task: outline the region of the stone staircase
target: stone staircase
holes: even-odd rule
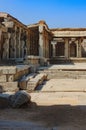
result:
[[[43,73],[32,73],[28,75],[21,78],[19,82],[19,89],[26,90],[29,92],[34,91],[36,88],[37,87],[40,85],[42,85],[45,80],[47,80],[47,74]]]
[[[45,84],[40,86],[40,87],[37,88],[37,90],[40,90],[42,92],[86,92],[86,85],[85,87],[86,81],[86,69],[85,64],[83,65],[84,64],[80,65],[79,64],[74,66],[73,64],[72,66],[68,65],[59,65],[47,67],[40,67],[38,71],[38,72],[44,74],[42,73],[46,73],[48,76],[47,75],[48,82],[45,82]]]
[[[14,92],[18,90],[19,89],[18,86],[18,80],[24,75],[28,75],[26,74],[30,73],[30,66],[26,65],[7,65],[9,66],[5,65],[1,65],[3,66],[0,66],[0,93],[5,92]]]
[[[79,69],[81,70],[73,69],[63,69],[59,68],[61,69],[55,69],[57,68],[51,69],[46,68],[44,69],[39,69],[38,72],[41,73],[46,73],[48,75],[48,79],[86,79],[86,70],[83,70]]]
[[[62,81],[58,79],[67,79],[65,80],[71,79],[78,80],[82,79],[85,80],[86,78],[86,69],[85,65],[81,67],[81,66],[77,65],[79,66],[73,66],[67,65],[63,66],[59,65],[55,66],[41,67],[39,67],[37,71],[32,73],[30,70],[31,69],[30,66],[26,65],[19,65],[15,66],[4,66],[0,67],[0,92],[14,92],[18,90],[25,90],[29,92],[31,92],[35,90],[40,90],[39,88],[43,87],[46,82],[47,85],[47,80],[55,79],[61,82]]]

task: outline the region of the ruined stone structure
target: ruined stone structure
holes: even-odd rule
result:
[[[28,47],[28,33],[29,33],[27,28],[28,27],[24,25],[19,21],[13,17],[8,14],[4,13],[0,13],[0,25],[1,23],[0,32],[1,30],[0,37],[0,59],[3,60],[15,60],[19,58],[23,59],[25,56],[29,54]],[[2,30],[2,27],[6,28],[4,29],[6,30]]]
[[[68,27],[68,29],[66,28],[64,29],[53,29],[51,30],[53,34],[54,38],[53,36],[53,41],[52,41],[54,53],[53,56],[59,56],[57,57],[63,56],[67,58],[75,57],[77,58],[86,57],[86,46],[85,48],[86,42],[86,29],[84,28],[72,29],[74,28],[70,29]],[[55,45],[55,50],[54,48]]]
[[[38,23],[29,25],[27,26],[23,24],[15,18],[10,15],[6,13],[0,13],[0,59],[1,61],[5,60],[15,60],[13,61],[22,60],[22,61],[28,56],[33,56],[36,58],[40,59],[40,63],[43,62],[44,58],[48,60],[48,61],[62,59],[67,59],[65,60],[74,59],[80,59],[78,60],[84,59],[85,61],[86,55],[86,28],[73,28],[53,29],[49,29],[45,21],[39,21]]]

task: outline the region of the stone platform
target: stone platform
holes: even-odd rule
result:
[[[42,92],[86,92],[86,63],[74,63],[76,64],[71,64],[63,65],[65,64],[59,65],[51,65],[48,67],[43,67],[39,68],[39,72],[42,73],[46,73],[48,76],[48,81],[47,81],[42,85],[37,88],[37,90],[41,91]]]
[[[86,63],[86,58],[82,57],[84,58],[80,58],[74,57],[75,58],[70,57],[72,58],[60,57],[54,57],[50,59],[49,60],[50,64],[64,64],[73,63],[71,64],[78,63]]]
[[[56,65],[51,65],[47,67],[40,67],[39,70],[40,73],[44,73],[43,72],[48,74],[48,78],[50,79],[54,78],[52,79],[56,78],[54,79],[65,79],[63,78],[69,79],[67,78],[74,79],[86,79],[86,63],[76,63],[72,64],[65,64],[67,65],[64,64],[60,65],[62,64]]]
[[[40,90],[42,92],[86,92],[86,79],[50,79],[49,81],[45,82],[45,84],[39,87],[38,90]]]
[[[13,66],[0,66],[0,92],[7,91],[14,91],[18,89],[18,81],[23,75],[27,75],[30,71],[30,66],[26,65],[17,65]]]

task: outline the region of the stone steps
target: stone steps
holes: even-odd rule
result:
[[[30,80],[36,76],[36,73],[30,73],[32,74],[28,74],[27,76],[24,75],[19,81],[19,88],[22,89],[27,89],[27,82],[29,82],[29,80]]]
[[[78,70],[62,70],[52,69],[54,70],[51,69],[47,70],[39,71],[39,73],[46,73],[48,75],[48,79],[53,79],[51,78],[59,79],[63,78],[61,79],[68,79],[66,78],[71,79],[86,79],[86,71],[84,70],[80,71],[82,70],[78,71],[80,70],[76,71]]]
[[[19,83],[19,88],[25,90],[29,91],[33,91],[37,88],[36,87],[42,84],[44,80],[47,80],[47,74],[43,73],[39,74],[33,74],[35,73],[28,75],[25,77],[23,77]]]
[[[35,90],[39,90],[41,91],[39,92],[86,92],[86,80],[84,79],[51,79],[43,85],[41,85],[40,89],[39,88]]]
[[[2,65],[1,67],[0,65],[0,93],[5,92],[14,92],[18,90],[19,90],[18,85],[18,80],[23,76],[28,74],[29,72],[30,74],[30,66],[26,65],[13,65],[15,66],[11,65],[7,65],[9,66]]]

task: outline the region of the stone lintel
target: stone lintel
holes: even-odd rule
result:
[[[60,37],[86,37],[86,31],[52,31],[52,32],[55,38],[56,36],[57,38]]]
[[[10,21],[12,22],[3,22],[4,25],[8,28],[13,28],[14,22]]]

